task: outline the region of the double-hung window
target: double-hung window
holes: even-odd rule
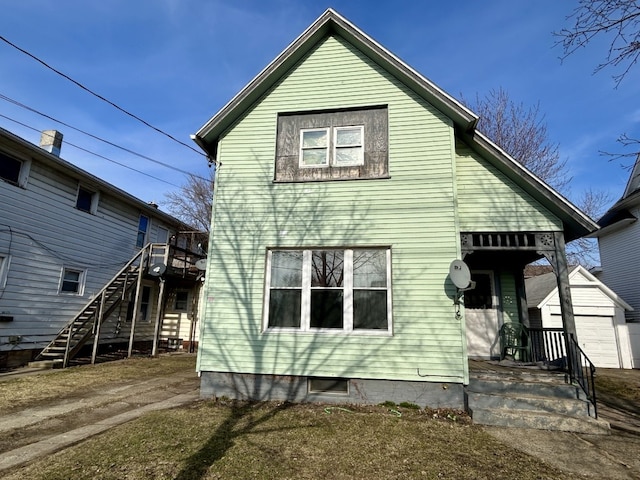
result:
[[[324,128],[320,129],[302,129],[300,133],[300,167],[320,167],[329,165],[329,128]]]
[[[83,295],[85,272],[84,270],[69,268],[64,268],[62,274],[59,291],[61,293]]]
[[[355,166],[364,164],[364,126],[335,127],[333,138],[333,161],[336,166]]]
[[[269,250],[267,256],[268,265],[265,298],[264,330],[277,330],[379,333],[391,333],[391,293],[390,248],[354,248],[350,249]]]
[[[304,129],[300,129],[300,146],[299,167],[309,167],[350,166],[356,166],[364,164],[364,125],[340,127]]]

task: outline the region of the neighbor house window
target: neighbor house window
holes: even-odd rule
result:
[[[188,308],[188,298],[189,296],[188,291],[177,291],[175,298],[174,310],[179,311],[186,311]]]
[[[391,297],[390,248],[363,249],[269,250],[267,256],[268,261],[265,306],[265,330],[274,329],[308,331],[377,332],[391,332]]]
[[[4,254],[0,254],[0,289],[3,289],[6,285],[7,278],[8,274],[10,260],[9,256]]]
[[[143,215],[140,215],[139,220],[139,224],[137,237],[136,244],[137,247],[142,248],[145,244],[146,239],[147,237],[147,233],[149,225],[149,218]]]
[[[9,183],[19,186],[24,187],[26,184],[31,163],[30,160],[19,160],[0,151],[0,179]]]
[[[150,316],[151,294],[151,286],[142,286],[140,306],[140,321],[150,321]]]
[[[98,193],[79,186],[78,189],[76,201],[76,208],[79,210],[94,214],[97,213]]]
[[[373,106],[349,109],[284,113],[278,115],[274,182],[322,181],[331,180],[388,178],[388,106]]]
[[[85,274],[84,270],[69,268],[64,268],[63,270],[61,282],[59,290],[62,293],[66,293],[73,294],[82,295],[84,284],[84,280]]]

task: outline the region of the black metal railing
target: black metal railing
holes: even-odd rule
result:
[[[585,353],[578,344],[573,335],[570,335],[568,344],[570,353],[569,358],[571,365],[569,372],[572,382],[576,382],[586,394],[588,399],[593,406],[595,419],[597,416],[597,408],[595,382],[595,366],[589,359]]]
[[[529,328],[530,352],[532,362],[543,362],[547,365],[552,365],[566,372],[570,383],[576,383],[586,395],[593,408],[594,415],[597,419],[597,411],[595,381],[595,367],[583,350],[579,346],[574,337],[570,336],[567,343],[563,328]]]

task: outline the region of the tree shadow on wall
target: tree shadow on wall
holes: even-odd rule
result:
[[[213,464],[224,456],[238,438],[256,432],[256,427],[270,420],[287,407],[287,403],[274,403],[272,408],[263,408],[272,397],[272,383],[261,382],[253,373],[271,375],[277,384],[279,398],[296,399],[306,392],[306,381],[288,381],[289,376],[309,375],[344,350],[371,343],[371,337],[362,337],[313,333],[263,333],[263,300],[265,292],[264,282],[267,247],[313,248],[318,246],[338,248],[361,244],[365,233],[374,225],[366,223],[370,212],[370,201],[349,190],[348,182],[325,182],[277,184],[270,181],[252,183],[242,176],[242,172],[228,173],[221,169],[218,174],[211,248],[209,252],[211,269],[206,302],[213,298],[206,311],[220,310],[214,313],[215,323],[210,321],[202,326],[207,343],[200,345],[203,367],[210,371],[234,373],[228,376],[231,386],[241,400],[232,402],[228,417],[220,424],[200,450],[192,455],[176,478],[184,480],[202,478]],[[362,349],[358,362],[364,365],[369,361],[374,348]],[[331,373],[336,378],[347,376],[347,366]],[[271,174],[265,167],[260,178],[269,179]],[[349,202],[335,201],[342,194]],[[389,338],[379,338],[379,342],[387,342]],[[375,190],[376,181],[369,186]]]

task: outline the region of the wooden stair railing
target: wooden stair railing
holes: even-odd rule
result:
[[[128,294],[136,285],[140,268],[146,268],[152,249],[152,244],[148,244],[135,255],[101,290],[94,298],[90,300],[74,318],[58,332],[54,339],[41,351],[35,360],[47,360],[62,361],[64,368],[68,366],[68,362],[76,355],[89,339],[97,335],[102,322],[109,317],[122,302],[126,300]]]

